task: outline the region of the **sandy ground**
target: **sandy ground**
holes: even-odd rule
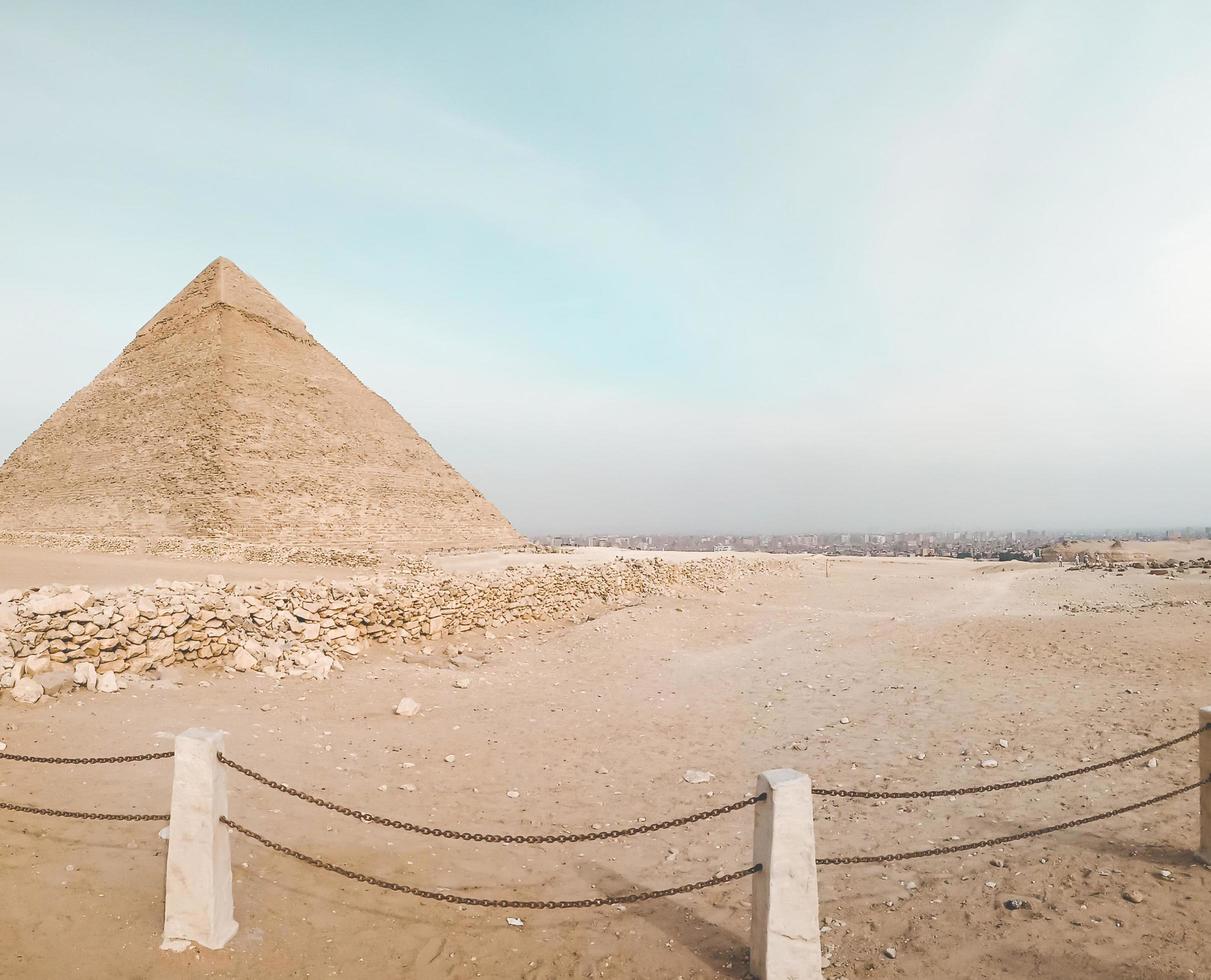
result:
[[[325,683],[189,672],[181,689],[72,697],[32,708],[0,704],[0,735],[14,753],[137,753],[170,746],[169,734],[194,724],[225,728],[229,755],[291,784],[384,815],[466,830],[532,833],[624,826],[667,818],[743,797],[761,769],[795,767],[827,786],[910,788],[966,785],[1049,773],[1126,752],[1196,727],[1196,706],[1211,702],[1211,576],[1059,571],[1055,566],[980,564],[943,560],[832,559],[797,559],[793,573],[763,574],[723,593],[691,590],[614,611],[592,610],[580,624],[516,626],[468,641],[494,655],[469,674],[404,663],[398,650],[381,649]],[[238,934],[224,951],[159,952],[164,851],[157,824],[111,824],[0,813],[0,975],[17,977],[736,978],[746,976],[750,893],[747,881],[621,909],[521,913],[517,928],[498,910],[446,906],[357,884],[233,838]],[[1205,978],[1211,951],[1211,872],[1196,862],[1196,793],[1103,822],[990,850],[889,864],[819,870],[831,977]],[[669,886],[745,866],[751,859],[752,810],[672,831],[587,845],[498,847],[418,837],[363,824],[273,792],[231,773],[231,816],[298,849],[384,877],[472,895],[571,898]],[[1155,769],[1138,762],[1074,779],[997,794],[914,802],[817,799],[816,831],[821,855],[877,853],[1013,833],[1146,798],[1197,779],[1194,741],[1159,754]],[[80,768],[0,762],[0,799],[63,808],[167,811],[171,762]],[[425,706],[412,720],[390,713],[403,694]],[[716,774],[704,785],[682,781],[689,767]],[[1009,897],[1027,898],[1030,909],[1006,911]]]
[[[197,581],[212,573],[222,574],[231,582],[254,582],[262,579],[308,581],[320,576],[337,582],[361,575],[380,574],[380,570],[309,564],[285,565],[222,562],[145,556],[60,552],[0,544],[0,590],[15,588],[36,588],[51,582],[100,588],[116,588],[137,584],[150,584],[157,579]],[[459,554],[438,554],[427,556],[432,565],[459,575],[501,569],[508,566],[585,565],[622,558],[636,559],[658,557],[673,563],[704,557],[701,553],[675,552],[649,552],[604,548],[580,548],[565,553],[488,551]]]

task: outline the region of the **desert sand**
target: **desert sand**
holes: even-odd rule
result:
[[[574,623],[517,623],[457,639],[487,657],[479,669],[461,670],[404,662],[417,645],[374,645],[324,682],[176,667],[177,689],[74,695],[0,708],[0,735],[11,752],[42,754],[138,753],[169,748],[172,734],[193,724],[226,729],[230,757],[315,794],[390,817],[484,833],[560,833],[657,821],[743,798],[762,769],[793,767],[822,785],[863,789],[957,787],[1045,774],[1132,751],[1196,727],[1198,705],[1211,703],[1211,576],[1195,572],[1166,576],[923,559],[796,558],[719,591],[689,588],[617,608],[589,605]],[[624,908],[519,913],[436,904],[349,881],[234,837],[237,934],[224,951],[159,952],[165,846],[158,824],[98,823],[5,813],[0,821],[7,912],[0,926],[0,973],[33,977],[745,977],[751,892],[746,881]],[[1197,862],[1197,793],[1102,822],[991,849],[893,864],[820,868],[828,977],[1204,977],[1211,944],[1211,873]],[[752,810],[662,833],[589,844],[505,847],[432,839],[365,825],[229,775],[232,817],[297,849],[377,876],[470,895],[569,899],[675,885],[743,867],[751,860]],[[1197,780],[1195,742],[1186,742],[1155,757],[1069,780],[995,794],[920,801],[817,800],[816,832],[821,856],[907,850],[1014,833],[1141,800]],[[0,762],[0,800],[62,808],[167,812],[172,762],[84,768]],[[139,575],[99,557],[94,580],[134,581]],[[391,713],[404,695],[423,707],[414,718]],[[19,561],[6,553],[5,577],[22,579]],[[709,783],[686,783],[689,768],[713,773]],[[1009,912],[1008,898],[1024,898],[1031,907]]]

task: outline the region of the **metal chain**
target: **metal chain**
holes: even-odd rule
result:
[[[0,809],[40,815],[97,820],[120,821],[169,821],[171,817],[167,814],[112,814],[61,810],[28,806],[0,801]]]
[[[277,842],[270,840],[224,816],[220,818],[221,822],[236,831],[274,850],[320,869],[332,872],[350,879],[426,899],[453,904],[508,909],[562,909],[589,908],[620,904],[627,904],[696,891],[737,880],[761,871],[760,864],[724,875],[671,888],[617,896],[575,900],[521,900],[480,898],[427,890],[402,883],[384,880],[309,856]]]
[[[96,757],[50,757],[23,755],[4,752],[0,752],[0,760],[6,760],[37,763],[60,764],[109,764],[148,761],[173,757],[175,753],[171,751],[122,756]]]
[[[1000,783],[961,788],[912,791],[868,791],[812,787],[813,795],[867,799],[918,799],[968,795],[1030,786],[1080,775],[1134,760],[1168,748],[1197,736],[1205,730],[1211,728],[1211,723],[1170,740],[1121,757],[1098,763],[1049,775]]]
[[[712,818],[753,805],[766,799],[766,793],[709,810],[653,824],[648,824],[615,830],[573,834],[541,835],[520,835],[464,832],[430,827],[379,816],[328,801],[270,779],[264,775],[230,760],[220,753],[218,757],[223,764],[271,788],[304,801],[353,818],[400,830],[435,837],[498,844],[560,844],[626,837],[655,832]]]
[[[1098,821],[1162,802],[1211,782],[1211,775],[1207,779],[1173,790],[1149,799],[1095,815],[1075,819],[1043,828],[970,843],[944,846],[911,852],[901,852],[880,855],[821,858],[816,860],[816,865],[841,865],[897,862],[916,858],[948,854],[988,847],[1044,835]]]

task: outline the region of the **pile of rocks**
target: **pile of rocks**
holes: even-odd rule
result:
[[[203,583],[158,581],[152,586],[103,591],[52,586],[37,590],[0,592],[0,689],[11,689],[17,700],[36,701],[48,688],[39,677],[60,686],[69,669],[72,682],[102,690],[115,688],[113,674],[138,673],[180,662],[262,671],[271,676],[300,676],[323,679],[346,657],[358,654],[368,641],[395,642],[501,626],[514,620],[564,619],[592,601],[609,604],[679,586],[722,587],[727,581],[771,565],[772,561],[713,557],[679,563],[658,559],[623,560],[581,567],[518,568],[457,578],[418,558],[410,563],[408,576],[330,581],[233,584],[214,574]]]
[[[1144,601],[1131,604],[1127,603],[1109,603],[1079,602],[1063,603],[1058,606],[1061,611],[1071,613],[1085,613],[1130,612],[1135,613],[1158,608],[1183,608],[1199,606],[1211,607],[1211,599],[1202,600],[1194,599],[1164,599],[1166,600]]]
[[[1211,569],[1211,557],[1199,557],[1187,560],[1167,559],[1143,559],[1128,561],[1116,558],[1106,553],[1078,554],[1076,562],[1068,566],[1069,571],[1091,570],[1112,571],[1123,571],[1127,569],[1138,569],[1161,573],[1167,570],[1181,571],[1193,569]]]

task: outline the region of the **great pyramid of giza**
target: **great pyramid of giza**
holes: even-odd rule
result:
[[[501,513],[443,459],[386,401],[372,392],[311,336],[305,325],[233,262],[221,257],[209,265],[141,329],[117,359],[59,409],[0,466],[0,528],[22,531],[227,540],[272,545],[409,552],[509,547],[523,541]]]

